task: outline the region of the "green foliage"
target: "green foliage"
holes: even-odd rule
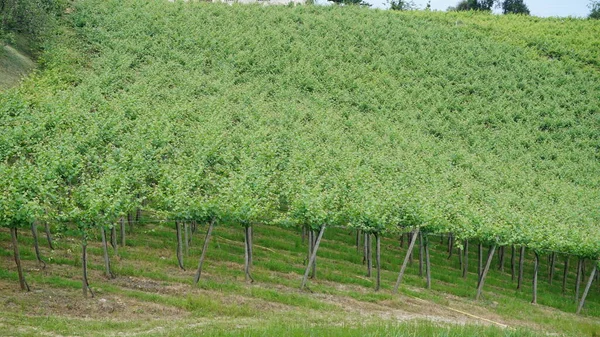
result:
[[[524,0],[504,0],[501,5],[502,10],[504,15],[505,14],[519,14],[528,15],[531,13],[530,12],[527,6],[524,2]]]
[[[447,8],[450,11],[467,11],[471,10],[484,11],[490,11],[494,5],[496,0],[461,0],[456,6]]]
[[[423,225],[428,232],[452,231],[460,238],[478,238],[486,242],[513,243],[595,257],[600,255],[598,197],[600,168],[597,164],[597,121],[599,82],[597,73],[573,63],[539,57],[513,41],[532,41],[525,31],[494,41],[496,26],[486,33],[484,24],[496,19],[474,13],[406,13],[363,10],[355,6],[312,7],[230,6],[217,4],[90,0],[80,3],[68,20],[75,35],[58,36],[43,58],[45,70],[15,93],[0,96],[0,121],[3,127],[0,150],[3,169],[14,170],[16,163],[29,164],[44,177],[34,184],[43,186],[45,216],[69,224],[77,224],[79,229],[108,224],[145,203],[160,218],[208,221],[246,226],[253,223],[270,223],[288,226],[351,226],[372,232],[403,231]],[[598,57],[592,43],[573,47],[575,57]],[[484,23],[476,27],[456,27],[455,17]],[[581,30],[590,41],[598,40],[592,31]]]
[[[17,0],[0,0],[0,41],[12,38],[10,32],[16,32],[28,34],[30,36],[40,39],[52,29],[56,23],[56,16],[60,16],[67,6],[67,0],[29,0],[25,1]]]
[[[394,1],[396,0],[392,0],[390,3],[390,9],[393,10],[405,11],[406,10],[414,10],[418,8],[416,4],[412,1],[400,0]]]
[[[596,47],[600,40],[600,26],[592,21],[573,18],[542,18],[526,16],[478,15],[449,15],[436,17],[445,21],[449,24],[455,24],[458,19],[470,25],[480,31],[482,35],[492,38],[499,42],[508,44],[531,50],[538,55],[549,60],[558,60],[567,63],[576,68],[583,68],[590,67],[600,69],[600,54],[596,52]]]
[[[590,13],[588,16],[588,18],[593,19],[600,19],[600,1],[594,0],[590,0],[588,7],[590,9]]]
[[[334,3],[335,3],[339,5],[355,5],[368,7],[372,6],[370,4],[362,0],[327,0]]]

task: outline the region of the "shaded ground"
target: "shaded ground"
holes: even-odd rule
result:
[[[30,57],[26,54],[8,45],[0,46],[0,90],[4,90],[16,85],[20,80],[35,68],[35,64]]]

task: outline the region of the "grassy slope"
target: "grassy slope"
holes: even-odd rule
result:
[[[583,317],[572,314],[575,308],[572,298],[574,274],[570,274],[568,295],[561,295],[559,276],[551,285],[541,276],[539,306],[530,305],[531,260],[527,260],[524,290],[517,292],[509,274],[493,270],[486,284],[484,301],[473,301],[476,281],[476,250],[471,250],[468,280],[461,279],[456,258],[446,259],[445,247],[436,238],[432,259],[433,290],[424,290],[424,279],[418,276],[417,254],[399,295],[392,295],[391,291],[403,251],[399,247],[397,239],[387,238],[383,241],[383,291],[373,292],[374,278],[367,278],[361,255],[353,244],[354,235],[347,230],[329,229],[319,254],[317,280],[311,281],[307,292],[298,290],[306,250],[297,231],[258,225],[255,230],[254,285],[243,281],[243,237],[240,228],[218,227],[209,248],[204,275],[198,287],[193,287],[191,282],[201,245],[203,226],[193,238],[191,249],[185,261],[186,272],[176,268],[174,224],[148,224],[137,227],[118,257],[112,256],[113,268],[118,277],[110,281],[102,276],[101,251],[96,239],[92,245],[91,282],[96,294],[95,299],[82,299],[80,289],[79,241],[71,236],[58,238],[55,252],[42,247],[43,256],[51,263],[44,271],[36,266],[28,233],[21,233],[22,252],[32,293],[19,293],[15,267],[11,257],[12,248],[5,244],[1,250],[0,292],[3,302],[0,324],[14,328],[14,333],[24,335],[51,332],[67,335],[88,333],[95,330],[97,335],[114,334],[120,331],[156,335],[202,332],[217,335],[238,335],[241,329],[251,335],[281,335],[281,331],[292,331],[297,335],[307,335],[309,327],[315,335],[412,335],[442,335],[449,330],[451,335],[532,335],[547,331],[572,336],[587,336],[600,331],[600,293],[594,284]],[[9,243],[9,233],[3,230],[0,234],[0,241]],[[509,329],[503,330],[497,325],[507,325]]]
[[[484,301],[476,303],[472,300],[476,281],[476,250],[471,246],[470,273],[466,281],[461,278],[456,259],[447,260],[441,246],[433,251],[433,290],[424,290],[424,280],[419,277],[416,263],[410,267],[399,297],[390,294],[403,250],[398,248],[397,240],[389,238],[384,241],[383,272],[384,288],[379,294],[372,291],[373,280],[366,277],[360,255],[353,246],[353,234],[343,230],[328,230],[319,257],[318,279],[310,283],[311,292],[298,291],[305,250],[298,232],[262,226],[256,228],[254,277],[256,284],[244,284],[242,269],[243,255],[241,230],[219,226],[210,247],[205,275],[197,289],[190,285],[202,238],[197,235],[186,263],[186,273],[176,268],[173,224],[149,224],[137,228],[118,258],[113,258],[113,266],[118,276],[115,280],[103,279],[99,245],[93,244],[92,285],[97,294],[95,299],[82,300],[79,289],[79,245],[76,237],[63,237],[58,242],[58,249],[53,252],[43,248],[43,254],[51,262],[46,270],[37,269],[31,249],[31,238],[24,232],[21,237],[27,274],[34,291],[27,294],[18,292],[8,233],[0,230],[1,253],[0,290],[2,305],[0,323],[12,335],[40,335],[43,331],[64,334],[115,334],[122,331],[152,335],[210,332],[215,335],[237,335],[242,327],[252,335],[308,334],[308,326],[315,335],[409,334],[414,335],[502,335],[513,330],[467,326],[439,327],[447,323],[503,324],[565,334],[587,336],[600,333],[600,295],[595,284],[588,300],[584,317],[571,314],[576,308],[572,299],[575,261],[571,261],[568,295],[562,296],[558,276],[551,287],[541,275],[539,306],[530,306],[532,263],[527,259],[525,287],[520,293],[515,291],[509,275],[493,270],[487,281]],[[397,320],[415,320],[419,324],[395,325]],[[529,335],[528,331],[516,331],[515,335]],[[368,324],[360,329],[354,329],[359,322]],[[556,275],[560,274],[561,263],[557,263]],[[546,270],[545,256],[541,270]],[[434,320],[425,324],[420,320]]]
[[[579,213],[595,216],[598,178],[596,146],[598,77],[578,68],[572,73],[566,64],[536,57],[511,43],[499,43],[466,25],[449,27],[438,22],[446,17],[438,13],[400,14],[388,12],[314,8],[206,7],[180,4],[165,8],[161,3],[128,1],[139,6],[121,6],[119,2],[84,2],[73,16],[78,39],[89,53],[79,69],[59,55],[47,66],[54,74],[68,67],[76,74],[62,85],[69,87],[59,94],[48,84],[53,78],[45,74],[28,90],[36,104],[65,114],[47,114],[40,108],[38,125],[57,126],[30,136],[52,139],[46,144],[76,144],[71,135],[90,134],[89,125],[71,126],[70,120],[92,118],[85,112],[100,108],[102,134],[114,134],[108,138],[128,148],[131,137],[156,138],[156,133],[144,127],[172,122],[162,120],[165,111],[184,120],[172,126],[193,131],[184,140],[205,150],[222,141],[220,135],[236,134],[236,139],[223,136],[222,143],[235,148],[237,136],[248,144],[262,144],[271,150],[271,138],[292,147],[292,156],[305,157],[305,149],[333,148],[344,165],[350,165],[355,145],[359,156],[374,157],[365,165],[376,168],[405,167],[394,181],[407,181],[406,188],[417,197],[435,204],[456,203],[449,208],[474,210],[455,226],[483,219],[479,235],[522,236],[524,241],[564,250],[597,245],[597,222],[589,221],[578,227],[568,225]],[[538,223],[558,224],[544,229],[548,243],[536,233]],[[522,217],[531,221],[537,226],[521,225]],[[267,135],[257,140],[256,129]],[[518,222],[519,232],[509,225]],[[575,247],[562,247],[567,242]]]

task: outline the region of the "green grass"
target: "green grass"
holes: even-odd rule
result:
[[[113,269],[118,279],[108,280],[102,276],[101,250],[97,238],[90,241],[90,282],[98,298],[113,297],[139,302],[140,309],[147,303],[182,312],[182,316],[172,320],[178,324],[165,324],[157,335],[175,335],[179,333],[190,333],[194,329],[185,327],[190,319],[209,320],[201,325],[208,335],[278,336],[285,329],[293,336],[330,335],[449,336],[494,335],[503,336],[532,336],[546,331],[572,336],[589,336],[600,331],[599,314],[600,292],[595,284],[590,293],[583,316],[574,316],[575,304],[572,299],[573,274],[571,269],[568,294],[562,296],[559,275],[551,285],[540,275],[538,307],[530,305],[531,255],[527,256],[524,288],[517,292],[508,272],[503,274],[493,267],[486,282],[483,301],[474,301],[477,262],[475,249],[470,249],[470,272],[466,280],[461,277],[456,256],[448,261],[445,245],[432,237],[432,290],[426,290],[424,279],[418,276],[418,248],[397,296],[391,292],[405,249],[399,247],[398,238],[384,237],[382,241],[382,291],[373,291],[375,270],[371,278],[366,277],[366,268],[362,263],[362,256],[354,245],[354,232],[341,229],[327,229],[322,253],[318,255],[317,279],[309,281],[308,291],[299,291],[299,287],[306,251],[298,231],[268,226],[255,226],[254,284],[244,283],[243,272],[242,230],[236,227],[219,226],[215,228],[200,283],[193,287],[192,279],[203,238],[203,225],[194,236],[189,255],[185,257],[186,272],[179,270],[175,258],[174,225],[139,225],[128,237],[129,247],[119,247],[120,256],[116,258],[110,248]],[[81,298],[80,268],[78,240],[67,235],[56,241],[57,250],[49,251],[40,240],[43,257],[50,263],[45,271],[37,269],[28,231],[21,231],[20,240],[28,280],[34,290],[56,289],[70,294],[66,302],[73,306],[95,302]],[[2,312],[22,319],[18,326],[27,332],[38,320],[26,305],[35,299],[17,291],[17,279],[10,250],[3,247],[0,278],[13,288],[6,294],[19,310]],[[76,334],[83,330],[70,313],[48,313],[48,329]],[[433,322],[397,324],[381,316],[382,312],[398,312],[418,314],[432,310]],[[459,314],[454,309],[510,326],[506,329],[470,325],[487,321]],[[115,329],[133,330],[131,322],[120,322],[117,316],[109,319]],[[468,319],[466,327],[434,323],[441,318],[445,322]],[[0,241],[8,243],[8,231],[1,230]],[[143,322],[150,332],[159,322]],[[245,321],[232,326],[222,323],[225,318],[227,322]],[[547,261],[544,257],[540,270],[545,270]]]
[[[395,336],[399,337],[406,336],[436,336],[455,337],[498,336],[508,337],[515,336],[535,336],[534,333],[519,330],[513,331],[506,331],[498,328],[475,326],[442,326],[428,322],[416,322],[405,324],[391,324],[387,323],[359,325],[353,324],[332,324],[332,326],[314,326],[290,325],[284,322],[279,322],[265,327],[245,329],[231,329],[217,328],[208,332],[212,336],[289,336],[325,336],[340,337],[355,336],[359,337],[366,336]]]

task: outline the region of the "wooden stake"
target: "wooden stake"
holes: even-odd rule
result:
[[[580,302],[576,313],[579,315],[583,307],[588,293],[594,278],[595,274],[597,270],[597,261],[593,261],[593,267],[589,278],[587,284]]]
[[[582,277],[583,261],[582,257],[581,259],[580,257],[578,260],[578,265],[577,267],[575,293],[576,293],[575,300],[576,302],[579,301],[580,285]]]
[[[481,242],[479,242],[478,247],[478,279],[482,277],[481,276],[483,271],[483,246]]]
[[[21,263],[20,253],[19,250],[17,236],[17,228],[11,226],[10,230],[14,256],[14,259],[17,266],[18,276],[19,277],[20,289],[22,290],[31,291],[25,279]]]
[[[130,234],[133,232],[134,220],[133,216],[131,212],[128,212],[127,215],[127,219],[129,235]]]
[[[35,254],[39,265],[41,265],[42,269],[46,269],[46,263],[42,260],[39,248],[37,226],[35,221],[34,220],[31,224],[32,238],[33,236]]]
[[[537,304],[537,281],[538,277],[539,261],[539,255],[535,250],[534,252],[535,256],[534,260],[534,264],[533,283],[533,293],[532,304]]]
[[[419,277],[423,277],[424,259],[424,252],[423,239],[422,232],[419,232],[418,237],[419,235]]]
[[[210,223],[207,232],[204,242],[204,243],[198,267],[195,277],[194,282],[196,284],[199,282],[201,275],[202,268],[204,260],[206,253],[213,228],[214,227],[215,219],[213,218]]]
[[[372,250],[371,233],[366,233],[367,251],[367,277],[371,277],[372,275]]]
[[[250,225],[248,227],[249,236],[248,234],[248,239],[249,245],[248,243],[249,261],[249,266],[251,267],[253,264],[253,227],[254,226]]]
[[[251,231],[250,226],[246,226],[245,228],[244,226],[244,230],[245,236],[244,234],[245,254],[245,274],[246,280],[250,280],[252,284],[254,281],[250,273],[250,263],[251,257],[250,259],[251,251],[250,247],[251,243]]]
[[[316,271],[317,257],[315,254],[315,258],[312,261],[310,278],[312,279],[316,278]],[[316,245],[316,241],[318,238],[318,234],[317,236],[316,231],[314,231],[312,237],[313,241],[312,248],[314,252]]]
[[[310,267],[313,265],[316,258],[317,251],[323,235],[324,231],[326,227],[324,224],[321,228],[317,238],[308,264],[304,274],[300,289],[304,289],[305,288],[308,277],[310,271]]]
[[[378,232],[374,233],[374,234],[376,242],[376,270],[377,274],[376,279],[376,286],[375,291],[376,291],[380,290],[381,278],[381,253],[380,240],[380,236]]]
[[[103,249],[103,253],[105,268],[105,276],[110,279],[115,277],[114,276],[111,271],[110,264],[110,262],[108,252],[108,247],[105,228],[106,227],[100,226],[102,242]]]
[[[463,278],[466,278],[468,274],[468,240],[465,240],[464,243],[464,262],[463,275],[462,273]]]
[[[519,268],[518,279],[517,290],[520,290],[522,285],[524,269],[524,262],[525,250],[525,246],[521,246],[519,260]]]
[[[448,252],[449,254],[447,259],[449,259],[451,258],[453,253],[454,239],[454,235],[451,233],[449,233],[448,244]]]
[[[49,247],[52,250],[54,250],[52,238],[50,229],[49,224],[50,223],[46,222],[44,223],[46,236]]]
[[[365,232],[363,232],[363,260],[362,262],[364,266],[367,262],[368,250],[367,245],[368,247],[368,234]]]
[[[188,226],[187,222],[183,222],[184,238],[185,255],[188,256],[189,254],[189,239],[188,230],[189,226]]]
[[[177,249],[176,254],[177,252],[177,258],[180,269],[184,270],[185,271],[183,259],[183,246],[181,228],[181,224],[179,221],[175,221],[176,225],[177,241]]]
[[[515,246],[513,245],[511,245],[511,281],[514,281],[515,277],[516,271],[515,254],[516,256]]]
[[[568,274],[569,264],[569,255],[566,255],[565,258],[563,274],[562,290],[562,294],[564,295],[566,291],[566,287]]]
[[[87,273],[87,242],[85,233],[83,233],[82,244],[82,290],[83,294],[87,299],[88,294],[88,290],[91,295],[93,299],[94,295],[89,285]]]
[[[394,289],[394,293],[397,293],[398,291],[399,286],[401,282],[410,256],[414,247],[418,233],[419,233],[419,228],[416,228],[413,233],[407,252],[399,273]]]
[[[476,299],[477,301],[480,298],[484,284],[486,276],[489,270],[494,254],[496,247],[496,245],[492,245],[489,252],[487,262],[483,271],[479,279],[477,290]]]
[[[313,231],[307,228],[308,236],[308,250],[306,260],[307,265],[310,260],[310,256],[312,255],[313,246],[314,242],[313,237]]]
[[[429,249],[428,236],[426,233],[424,239],[425,246],[425,250],[426,268],[426,285],[427,289],[431,289],[431,269],[430,260]]]
[[[464,247],[457,250],[459,263],[459,269],[461,270],[461,274],[464,269],[463,260],[464,250],[463,252]]]
[[[549,276],[549,283],[551,286],[554,276],[555,266],[556,254],[555,252],[552,252],[550,256]]]
[[[120,224],[121,242],[121,246],[124,247],[126,246],[126,232],[125,228],[124,219],[122,216],[120,219]]]
[[[409,264],[412,265],[413,263],[413,250],[410,250],[409,259]],[[413,236],[416,235],[411,232],[407,233],[408,241],[411,242],[413,240]],[[416,241],[416,238],[415,239]]]
[[[118,254],[117,235],[116,227],[113,223],[113,225],[111,228],[111,246],[112,246],[114,251],[114,255],[117,256]]]

